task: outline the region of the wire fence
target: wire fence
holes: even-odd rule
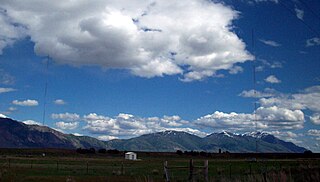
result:
[[[50,177],[59,176],[92,177],[102,176],[127,177],[127,179],[133,179],[137,181],[217,181],[225,180],[250,181],[296,181],[300,180],[305,181],[319,181],[320,164],[319,160],[276,160],[256,161],[236,160],[232,161],[224,160],[213,160],[205,161],[201,160],[189,161],[188,159],[170,160],[152,159],[137,161],[133,161],[118,159],[115,160],[111,159],[106,160],[84,159],[48,158],[0,158],[0,179],[8,179],[5,177],[15,176],[17,179],[29,176],[45,176]]]

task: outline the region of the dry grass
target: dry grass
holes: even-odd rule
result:
[[[140,161],[126,161],[121,158],[105,158],[100,156],[96,157],[89,156],[75,157],[70,156],[66,157],[52,156],[41,157],[31,156],[12,156],[4,158],[0,158],[0,182],[4,181],[23,182],[36,182],[40,181],[51,182],[65,182],[116,181],[123,181],[151,182],[164,181],[163,174],[163,162],[168,161],[169,166],[188,166],[189,159],[185,158],[170,158],[164,157],[146,158]],[[239,181],[247,182],[264,181],[268,182],[307,181],[320,181],[320,159],[300,160],[272,160],[254,163],[243,160],[223,160],[209,159],[209,181],[215,182],[216,181]],[[187,181],[188,175],[188,170],[175,170],[170,172],[172,181]],[[198,175],[195,176],[196,181],[205,181],[200,171],[196,171]],[[195,165],[202,165],[204,159],[196,159]],[[88,171],[86,165],[88,161]]]

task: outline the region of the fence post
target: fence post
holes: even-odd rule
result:
[[[252,175],[252,168],[251,164],[249,165],[250,169],[250,175]]]
[[[32,170],[33,166],[33,160],[31,160],[31,164],[30,167]]]
[[[209,181],[208,176],[208,160],[205,160],[204,163],[204,178],[206,182],[208,182]]]
[[[9,157],[8,161],[9,169],[11,168],[11,159]]]
[[[87,160],[86,167],[86,172],[88,175],[89,165]]]
[[[189,170],[189,181],[192,182],[193,180],[193,172],[194,174],[193,170],[194,168],[193,163],[193,159],[190,159]]]
[[[56,161],[56,169],[58,172],[59,168],[59,161]]]
[[[164,163],[164,171],[166,179],[166,182],[170,182],[168,171],[168,165],[166,160]]]
[[[229,176],[231,179],[231,163],[229,166]]]
[[[124,175],[124,165],[122,161],[121,166],[121,175]]]

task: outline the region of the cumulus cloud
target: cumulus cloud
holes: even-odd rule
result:
[[[195,121],[195,124],[201,125],[206,127],[210,127],[214,129],[219,129],[227,128],[234,131],[241,130],[247,130],[250,128],[257,127],[257,128],[266,130],[271,129],[297,129],[303,127],[304,119],[304,113],[299,110],[291,110],[283,108],[279,108],[275,106],[266,108],[260,107],[256,110],[255,114],[239,113],[232,112],[230,113],[226,113],[217,111],[212,114],[207,115],[199,118]]]
[[[258,120],[260,120],[265,123],[270,127],[272,128],[289,129],[298,129],[303,128],[304,120],[305,122],[304,113],[300,110],[292,110],[284,108],[280,108],[276,106],[272,106],[267,108],[261,107],[257,109],[256,113],[258,117]]]
[[[316,37],[309,39],[306,41],[306,45],[307,47],[316,46],[320,45],[320,38]]]
[[[232,30],[234,20],[238,19],[238,12],[221,3],[203,0],[143,1],[136,0],[128,1],[121,0],[115,1],[106,1],[94,0],[89,2],[85,1],[65,1],[61,0],[48,2],[31,0],[27,2],[22,0],[13,1],[3,0],[0,7],[6,10],[7,23],[5,25],[12,28],[8,24],[15,22],[22,24],[26,28],[22,30],[28,35],[35,44],[34,51],[41,56],[49,56],[57,63],[77,66],[90,65],[96,65],[106,68],[125,69],[138,76],[150,78],[155,76],[174,75],[178,74],[182,75],[181,81],[188,81],[201,80],[207,77],[215,76],[218,70],[231,70],[231,74],[239,72],[239,67],[234,67],[235,64],[254,59],[252,55],[246,50],[245,44]],[[16,32],[10,29],[9,33]]]
[[[229,71],[230,74],[237,74],[243,72],[243,68],[239,66],[236,66],[232,67]]]
[[[33,100],[27,99],[28,100],[20,101],[16,100],[12,101],[12,104],[20,106],[38,106],[38,101],[37,100]]]
[[[281,83],[281,79],[280,81],[275,75],[272,75],[268,76],[265,80],[266,82],[274,84],[279,83]]]
[[[297,139],[299,136],[299,135],[293,132],[289,131],[281,131],[275,130],[277,131],[273,131],[267,132],[285,141],[289,141],[294,143],[296,144],[300,144],[303,142]]]
[[[51,118],[57,120],[70,121],[68,122],[75,121],[76,121],[80,119],[80,116],[78,114],[74,113],[70,113],[66,112],[66,113],[55,114],[55,113],[51,115]]]
[[[318,86],[315,86],[309,87],[303,90],[302,92],[294,94],[280,94],[274,97],[268,98],[261,98],[259,101],[261,105],[265,107],[275,106],[296,110],[294,109],[303,110],[308,109],[314,112],[320,112],[320,103],[318,102],[320,98],[320,86],[316,85]]]
[[[169,130],[185,131],[194,134],[202,136],[206,134],[196,129],[191,128],[191,124],[187,121],[183,120],[178,116],[163,116],[162,118],[156,117],[149,117],[145,118],[139,117],[129,114],[121,113],[117,116],[111,117],[100,115],[95,114],[97,113],[91,113],[84,116],[83,119],[86,123],[83,129],[95,134],[102,134],[110,136],[125,137],[129,138],[135,136],[139,136],[145,134]]]
[[[239,95],[239,96],[249,98],[264,98],[271,97],[275,95],[276,95],[276,91],[274,89],[266,88],[263,92],[252,89],[247,91],[247,90],[242,91]]]
[[[59,105],[65,105],[66,103],[64,100],[60,99],[56,99],[54,102],[54,104]]]
[[[0,56],[3,52],[3,49],[7,47],[8,46],[12,46],[15,41],[25,37],[25,31],[26,31],[25,27],[20,24],[10,17],[8,16],[7,11],[8,10],[4,9],[0,6],[0,28],[1,26],[0,33],[0,38],[1,36],[0,43]]]
[[[39,122],[32,120],[27,120],[23,121],[24,124],[31,125],[37,125],[41,126],[42,124]]]
[[[0,94],[3,93],[11,92],[16,91],[16,89],[10,88],[0,88]]]
[[[314,113],[311,117],[310,115],[310,120],[313,124],[320,125],[320,113]]]
[[[315,129],[311,129],[310,131],[309,129],[307,134],[311,136],[313,136],[320,137],[320,130]]]
[[[80,122],[67,122],[59,121],[61,122],[56,122],[55,125],[60,129],[65,130],[69,130],[76,129],[78,127],[79,123]]]
[[[274,41],[270,40],[259,39],[259,41],[260,41],[265,44],[273,47],[278,47],[282,45]]]
[[[103,141],[107,141],[115,139],[118,139],[118,137],[107,135],[102,135],[97,137],[98,139]]]
[[[296,5],[295,9],[296,15],[298,19],[303,20],[304,15],[304,11],[301,9],[299,9]]]

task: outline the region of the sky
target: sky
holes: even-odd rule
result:
[[[45,125],[66,133],[91,136],[103,140],[134,137],[144,134],[168,130],[185,131],[202,137],[214,132],[227,131],[238,133],[266,131],[280,138],[316,152],[320,152],[320,15],[320,1],[316,0],[305,1],[297,0],[173,0],[169,1],[153,0],[117,0],[62,0],[52,1],[28,0],[0,0],[0,117],[8,117],[29,124]]]

